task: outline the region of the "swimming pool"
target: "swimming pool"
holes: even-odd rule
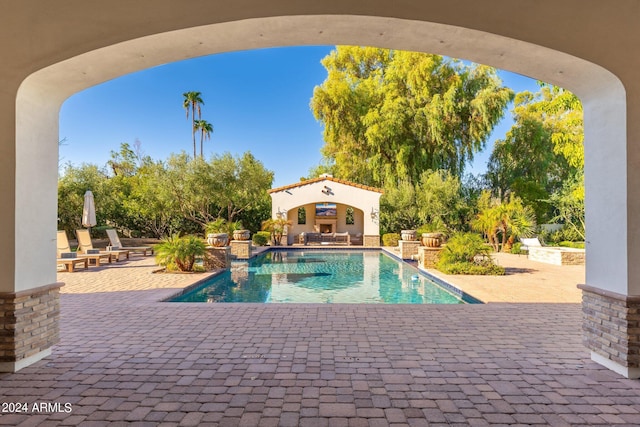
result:
[[[265,303],[376,303],[399,304],[459,304],[477,302],[471,298],[445,289],[434,282],[412,265],[394,259],[380,251],[271,250],[245,262],[233,261],[231,268],[189,291],[170,300],[174,302],[242,302]]]

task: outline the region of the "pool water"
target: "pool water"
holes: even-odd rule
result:
[[[461,297],[440,287],[412,265],[394,259],[380,251],[348,251],[277,250],[264,253],[248,261],[234,261],[230,269],[216,276],[194,289],[171,300],[175,302],[241,302],[264,303],[365,303],[410,304],[456,304],[467,303]]]

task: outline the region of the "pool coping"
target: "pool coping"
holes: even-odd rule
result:
[[[420,268],[415,261],[404,260],[395,253],[384,247],[341,247],[337,246],[331,247],[298,247],[285,246],[281,247],[270,247],[255,253],[247,259],[242,261],[248,261],[264,253],[274,251],[298,251],[306,249],[310,251],[361,252],[367,251],[368,252],[382,252],[396,260],[415,267],[419,274],[423,275],[446,291],[451,293],[460,298],[466,304],[486,304],[485,302],[463,291],[452,284]],[[201,286],[206,282],[216,277],[228,269],[220,269],[207,276],[167,297],[160,300],[161,303],[168,302],[174,303],[189,304],[189,302],[170,301],[191,291]]]

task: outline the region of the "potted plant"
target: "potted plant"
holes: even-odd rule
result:
[[[423,225],[416,231],[421,237],[421,241],[424,246],[429,247],[440,247],[443,241],[446,236],[446,227],[443,222],[439,220],[436,220],[429,223]]]
[[[217,218],[215,221],[209,222],[205,224],[205,232],[207,235],[207,241],[210,246],[219,247],[226,246],[228,243],[228,226],[227,221],[223,218]]]
[[[243,225],[239,220],[234,222],[228,222],[228,229],[230,235],[231,233],[233,240],[237,240],[244,241],[250,240],[251,235],[249,230],[243,229]]]
[[[401,239],[404,241],[413,241],[417,240],[417,231],[415,230],[401,230]]]

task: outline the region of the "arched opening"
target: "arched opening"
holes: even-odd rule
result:
[[[457,26],[414,20],[356,15],[316,15],[255,18],[191,27],[185,24],[184,29],[147,35],[142,31],[140,37],[74,56],[34,72],[23,80],[17,92],[15,107],[15,140],[3,164],[11,178],[7,184],[14,208],[3,219],[12,226],[10,244],[12,253],[0,261],[3,270],[12,272],[13,282],[1,290],[19,292],[55,282],[53,252],[57,163],[58,110],[62,102],[73,93],[108,79],[163,63],[217,52],[294,44],[358,44],[442,54],[463,58],[524,74],[567,88],[578,95],[583,102],[585,115],[585,144],[587,225],[587,282],[622,295],[639,294],[639,284],[631,281],[640,273],[627,262],[640,248],[629,241],[628,214],[636,205],[627,201],[627,118],[626,95],[623,85],[615,75],[600,66],[560,51],[498,35]],[[626,375],[638,375],[640,370],[627,366]],[[43,243],[35,248],[30,242],[37,240]],[[622,224],[614,229],[607,225]],[[612,241],[617,242],[613,248],[608,244]]]

